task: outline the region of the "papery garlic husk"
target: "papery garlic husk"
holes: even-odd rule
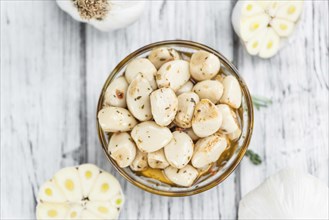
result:
[[[328,200],[329,190],[327,186],[316,178],[310,175],[294,169],[285,169],[268,178],[265,182],[242,198],[239,205],[239,219],[328,219],[329,211]]]
[[[301,0],[280,1],[280,0],[275,1],[251,0],[239,0],[234,7],[232,15],[232,25],[237,35],[239,36],[247,51],[251,55],[257,55],[262,58],[269,58],[275,55],[282,47],[287,38],[292,35],[302,13],[303,5],[303,1]]]
[[[91,164],[84,164],[80,166],[64,168],[57,172],[52,179],[44,183],[40,188],[38,196],[38,204],[36,208],[36,213],[37,219],[117,219],[124,200],[124,196],[120,185],[116,178],[110,174]]]
[[[56,0],[59,7],[66,12],[73,18],[78,21],[90,24],[96,28],[102,31],[112,31],[118,29],[123,28],[131,24],[137,20],[141,15],[144,9],[146,1],[130,1],[122,0],[124,1],[114,0],[95,0],[91,1],[87,0]]]

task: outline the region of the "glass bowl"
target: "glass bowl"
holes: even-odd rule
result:
[[[195,42],[183,40],[171,40],[169,41],[163,41],[150,44],[143,47],[130,54],[119,63],[109,75],[102,89],[99,99],[97,107],[96,115],[98,134],[102,147],[107,158],[121,175],[127,180],[138,187],[146,191],[159,195],[177,197],[194,195],[208,190],[224,181],[235,169],[241,161],[247,150],[251,137],[253,129],[253,108],[251,96],[245,83],[239,74],[235,66],[220,53],[209,47]],[[225,152],[221,155],[223,162],[219,164],[218,169],[215,173],[211,173],[201,178],[193,185],[189,187],[185,187],[171,186],[163,183],[157,180],[138,175],[128,168],[120,168],[117,164],[110,156],[107,150],[108,142],[108,136],[101,128],[98,122],[97,114],[103,106],[103,100],[106,89],[113,79],[123,75],[127,64],[133,59],[139,57],[147,57],[152,48],[163,46],[173,48],[181,52],[192,53],[198,50],[205,50],[217,56],[221,62],[221,72],[227,75],[232,75],[236,77],[240,84],[242,92],[242,104],[240,109],[242,133],[240,138],[232,151],[225,153]]]

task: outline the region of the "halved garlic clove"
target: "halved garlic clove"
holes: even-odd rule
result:
[[[303,8],[303,1],[294,0],[292,1],[288,1],[281,5],[278,9],[275,16],[278,18],[284,19],[292,22],[296,22],[300,16],[302,12]]]
[[[98,167],[92,164],[83,164],[78,167],[78,171],[81,183],[82,190],[83,194],[84,197],[88,197],[89,194],[92,188],[95,181],[100,173],[100,171]]]
[[[171,166],[167,167],[164,171],[165,176],[171,181],[176,184],[180,186],[184,186],[187,187],[192,185],[198,176],[198,172],[195,168],[190,165],[186,165],[185,167],[181,169],[177,169],[177,168]]]
[[[186,82],[181,88],[180,88],[176,91],[176,95],[178,96],[184,93],[186,93],[192,91],[192,89],[194,85],[191,81]]]
[[[117,210],[121,210],[120,209],[124,203],[125,199],[123,195],[121,193],[119,194],[118,194],[112,198],[111,199],[110,201],[111,205],[117,208]]]
[[[209,100],[207,99],[201,99],[201,101],[196,105],[192,121],[192,126],[193,130],[197,136],[201,137],[205,137],[215,133],[220,127],[222,122],[222,117],[215,105]]]
[[[216,135],[212,135],[205,138],[199,139],[195,145],[195,147],[194,154],[191,161],[192,165],[197,168],[201,168],[206,166],[213,162],[217,161],[227,146],[227,141],[225,137]]]
[[[67,201],[72,202],[80,202],[83,197],[81,184],[79,175],[78,171],[76,167],[69,167],[62,169],[55,174],[54,176],[54,180],[67,199]]]
[[[107,88],[105,92],[104,99],[104,105],[110,106],[119,107],[125,108],[127,106],[126,99],[126,94],[128,86],[126,79],[122,76],[113,80]]]
[[[259,53],[259,57],[264,58],[268,58],[274,56],[278,51],[280,47],[280,39],[279,37],[273,29],[274,28],[269,27],[268,26],[266,35],[264,39],[263,44],[261,48]]]
[[[222,123],[220,129],[223,132],[221,133],[227,134],[235,132],[240,127],[239,124],[236,113],[227,105],[225,104],[218,104],[220,105],[216,105],[217,109],[218,109],[222,116]]]
[[[198,141],[196,140],[200,139],[200,137],[196,135],[192,128],[187,128],[189,129],[185,129],[184,131],[188,136],[189,134],[189,137],[194,141]]]
[[[125,133],[114,133],[111,137],[110,142],[109,140],[108,150],[110,154],[110,155],[117,163],[120,167],[128,167],[132,162],[135,158],[136,154],[136,147],[131,137],[128,133],[124,132]]]
[[[137,146],[142,152],[153,152],[158,150],[162,148],[169,143],[172,138],[172,134],[170,130],[166,127],[162,127],[152,121],[146,121],[148,122],[143,122],[135,126],[131,133],[131,135]]]
[[[181,58],[179,53],[175,50],[171,48],[163,47],[153,48],[148,57],[148,58],[158,70],[164,63],[175,60],[180,60]]]
[[[267,32],[267,28],[265,28],[257,32],[257,34],[251,38],[247,43],[246,41],[246,48],[248,53],[252,55],[257,55],[261,49],[262,45],[263,45],[264,37],[265,37]]]
[[[168,87],[176,91],[182,87],[186,82],[188,82],[190,77],[189,64],[187,61],[181,60],[175,60],[166,63],[161,66],[156,75],[156,81],[159,88],[168,88]]]
[[[278,18],[275,18],[271,20],[271,25],[276,33],[281,37],[287,37],[291,35],[294,30],[295,26],[295,24],[293,22]]]
[[[88,210],[83,210],[81,214],[81,217],[79,218],[86,220],[92,220],[90,219],[95,220],[103,220],[103,218],[99,216],[97,216],[97,215],[93,213]]]
[[[147,160],[148,158],[148,163],[151,168],[159,169],[163,169],[169,166],[169,164],[165,156],[164,151],[163,149],[159,149],[161,150],[156,150],[158,151],[148,153]]]
[[[62,203],[67,201],[65,196],[62,192],[58,187],[54,181],[55,180],[50,180],[46,182],[40,187],[40,189],[38,195],[38,201],[43,202],[58,203]]]
[[[90,201],[107,201],[111,198],[119,194],[123,195],[121,189],[121,187],[118,181],[115,177],[110,174],[106,172],[101,172],[103,173],[100,173],[94,184],[92,189],[88,197]]]
[[[118,107],[103,107],[98,113],[98,120],[100,125],[105,132],[110,132],[129,131],[133,129],[133,128],[137,123],[136,119],[132,116],[130,112],[126,109]]]
[[[216,80],[204,80],[195,84],[192,90],[194,92],[201,98],[199,99],[209,99],[211,102],[216,103],[219,101],[223,93],[223,84]]]
[[[178,108],[178,100],[173,90],[169,88],[161,88],[151,93],[150,98],[152,115],[156,123],[161,126],[166,126],[170,124],[174,119]]]
[[[147,153],[144,153],[139,150],[137,150],[137,153],[135,158],[131,164],[130,163],[130,168],[135,171],[142,171],[147,169],[148,167],[147,157]]]
[[[195,52],[192,56],[190,62],[190,69],[191,75],[196,81],[200,81],[210,79],[216,75],[219,72],[220,68],[220,62],[218,57],[208,52],[200,50],[200,51]]]
[[[185,133],[180,131],[176,131],[174,132],[173,133],[173,138],[164,148],[165,158],[166,156],[167,160],[171,166],[175,167],[180,169],[187,165],[191,158],[192,158],[194,145],[192,139]]]
[[[129,86],[127,92],[127,103],[129,111],[133,114],[133,116],[139,120],[140,121],[144,121],[152,119],[151,107],[150,102],[150,95],[153,90],[148,80],[142,77],[139,76],[133,80]]]
[[[37,219],[65,219],[67,213],[69,209],[69,206],[63,203],[64,204],[50,203],[39,203],[36,208],[36,215]]]
[[[84,209],[83,205],[77,204],[73,204],[75,205],[71,205],[64,219],[81,219],[81,216],[82,212]]]
[[[183,128],[188,128],[192,126],[192,120],[196,104],[199,102],[199,97],[196,93],[192,92],[187,92],[178,96],[178,106],[177,113],[175,117],[175,124]]]
[[[148,59],[144,58],[137,58],[128,63],[128,64],[125,71],[125,77],[127,81],[129,84],[135,79],[139,76],[148,80],[152,88],[156,90],[157,86],[154,78],[157,71],[154,65]]]
[[[97,214],[95,215],[103,219],[117,219],[119,215],[119,212],[115,206],[114,206],[109,202],[92,201],[88,201],[86,205],[86,209],[92,213]]]
[[[285,4],[285,1],[279,1],[281,0],[277,1],[273,0],[274,1],[269,1],[268,5],[267,3],[267,8],[266,10],[271,17],[276,17],[276,15],[278,11],[278,10],[281,6]]]
[[[270,21],[270,15],[269,17],[266,13],[262,14],[251,17],[246,18],[239,21],[240,23],[235,29],[237,33],[241,37],[243,41],[247,41],[251,39],[258,31],[263,29],[267,27]],[[233,19],[232,17],[232,21],[233,23]]]
[[[223,83],[224,89],[222,97],[220,99],[220,103],[224,103],[229,105],[233,108],[237,109],[240,107],[241,103],[242,94],[239,82],[238,81],[234,76],[233,76],[230,75],[225,77]]]

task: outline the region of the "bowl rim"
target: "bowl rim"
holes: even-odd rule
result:
[[[136,50],[128,55],[118,63],[108,76],[102,88],[98,101],[96,112],[96,124],[99,140],[106,157],[118,172],[129,182],[145,191],[158,195],[173,197],[181,197],[195,195],[208,190],[218,185],[222,182],[237,168],[244,156],[249,146],[253,131],[254,121],[254,116],[252,100],[249,90],[236,67],[225,57],[221,53],[214,49],[203,44],[187,40],[166,40],[164,41],[155,42],[144,46]],[[189,191],[178,191],[174,192],[156,189],[143,184],[143,183],[137,181],[131,177],[119,167],[109,155],[107,151],[107,145],[104,133],[98,122],[98,112],[103,106],[103,96],[108,86],[114,77],[122,68],[125,65],[132,59],[145,51],[156,47],[165,46],[187,46],[194,47],[199,50],[203,49],[212,53],[220,58],[221,62],[223,62],[231,69],[231,73],[236,77],[246,98],[246,104],[249,110],[248,113],[248,131],[245,137],[244,145],[242,147],[234,161],[232,161],[232,165],[227,168],[221,175],[213,181],[201,187],[195,188]]]

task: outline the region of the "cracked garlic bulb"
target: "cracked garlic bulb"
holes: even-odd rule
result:
[[[120,209],[123,204],[124,198],[119,182],[110,174],[91,164],[84,164],[77,167],[70,167],[64,168],[57,172],[52,179],[45,182],[40,188],[38,196],[38,204],[36,208],[36,215],[37,219],[117,219],[119,215]]]
[[[66,12],[71,15],[71,17],[78,21],[90,24],[96,28],[102,31],[110,31],[126,27],[134,22],[139,18],[143,11],[145,5],[145,1],[131,1],[123,0],[125,1],[113,0],[56,0],[59,7]]]
[[[247,52],[252,55],[257,55],[262,58],[269,58],[273,56],[278,52],[282,45],[282,44],[293,32],[302,12],[303,6],[303,1],[301,0],[280,1],[258,0],[247,1],[243,0],[239,0],[233,9],[232,20],[233,27],[236,33],[240,38],[246,48]]]
[[[239,206],[239,219],[328,219],[329,215],[328,197],[329,193],[328,186],[321,182],[316,178],[308,174],[305,174],[300,171],[292,169],[285,169],[270,177],[262,184],[254,190],[241,199]]]

